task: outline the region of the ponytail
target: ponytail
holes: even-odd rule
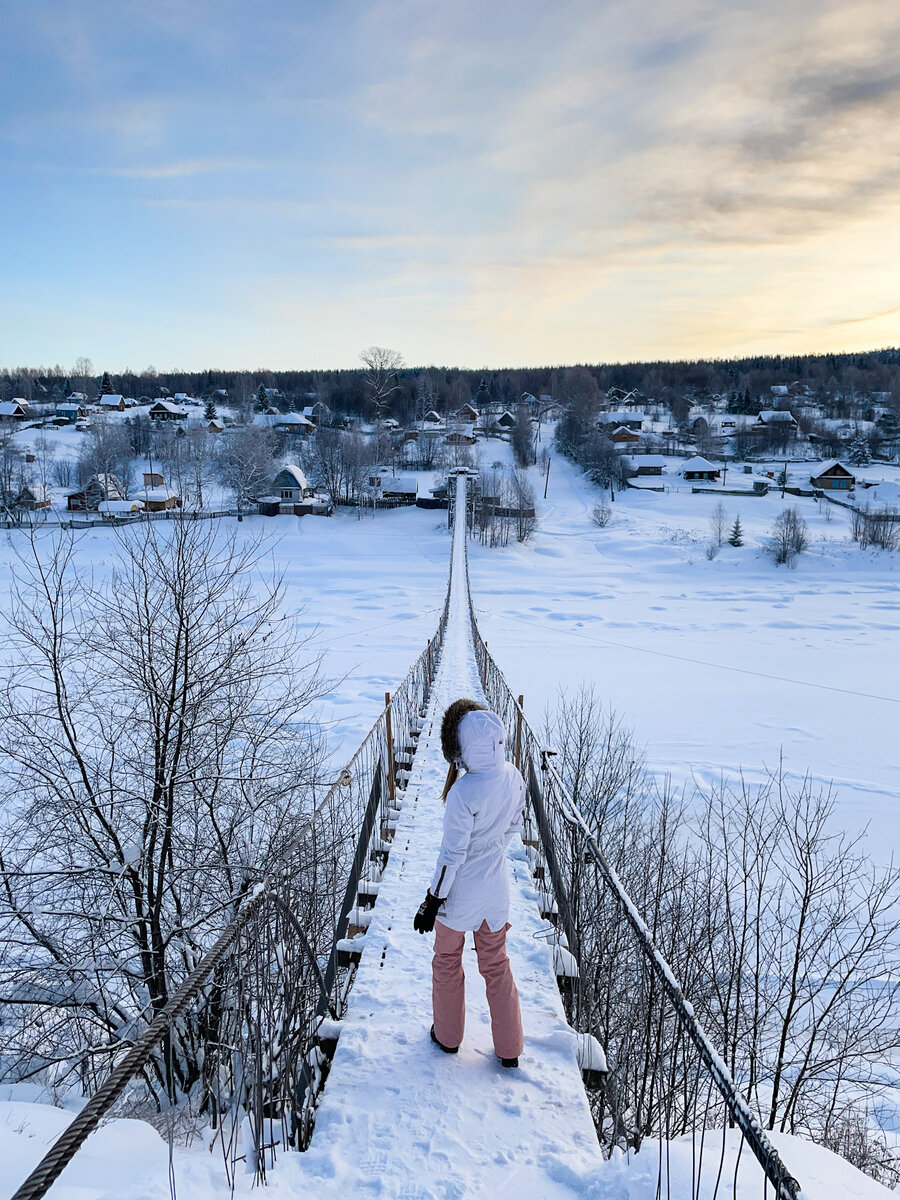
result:
[[[454,761],[449,766],[445,783],[442,794],[442,802],[445,803],[449,792],[459,777],[459,769]]]

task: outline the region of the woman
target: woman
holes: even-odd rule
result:
[[[494,1047],[503,1067],[516,1068],[524,1044],[518,994],[506,952],[509,909],[509,889],[506,849],[514,833],[520,828],[526,791],[521,774],[504,756],[505,730],[498,716],[473,701],[462,699],[451,704],[444,714],[441,731],[442,750],[450,765],[445,795],[446,806],[442,844],[430,889],[415,917],[414,926],[421,934],[434,930],[432,1039],[445,1053],[456,1053],[463,1038],[465,1018],[465,984],[462,959],[466,931],[473,930],[479,970],[485,981]]]

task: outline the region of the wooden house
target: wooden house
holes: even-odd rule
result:
[[[75,424],[79,421],[84,419],[86,412],[85,408],[83,404],[69,399],[57,405],[55,409],[54,424],[59,425]]]
[[[712,482],[717,480],[722,472],[712,463],[700,456],[693,456],[684,462],[681,471],[683,478],[687,481],[703,481]]]
[[[186,410],[167,400],[160,399],[155,402],[150,407],[148,415],[151,420],[156,421],[181,421],[187,419],[187,414]]]
[[[836,460],[831,460],[818,469],[817,475],[810,475],[810,483],[814,488],[827,491],[838,490],[848,491],[855,487],[856,479],[851,472]]]
[[[468,423],[475,423],[478,419],[479,413],[477,408],[472,403],[465,403],[456,413],[457,418]]]
[[[638,434],[643,428],[643,414],[619,409],[614,411],[603,412],[598,415],[596,421],[598,428],[603,432],[610,434],[614,430],[623,427]]]
[[[23,486],[15,499],[14,506],[30,511],[49,508],[51,504],[51,496],[49,490],[42,484],[32,484]]]
[[[331,410],[323,401],[317,400],[312,404],[305,407],[302,411],[302,415],[315,426],[326,423],[331,414]]]
[[[304,414],[293,413],[280,414],[273,423],[273,429],[277,432],[299,436],[307,436],[316,430],[316,423]]]
[[[381,476],[378,483],[381,498],[399,503],[415,504],[418,490],[418,484],[415,477]]]
[[[454,430],[448,434],[445,440],[445,444],[449,446],[473,446],[477,440],[473,434],[460,430]]]
[[[103,411],[117,411],[121,412],[125,410],[126,406],[123,395],[119,394],[104,394],[99,397],[97,403],[98,407]]]
[[[225,426],[223,421],[219,418],[213,418],[206,422],[206,428],[209,433],[214,434],[220,434],[224,432]]]
[[[98,511],[100,504],[115,500],[120,501],[125,500],[125,490],[120,480],[113,474],[98,474],[88,481],[84,488],[67,496],[67,511]]]
[[[181,506],[181,497],[165,485],[163,476],[155,472],[144,472],[145,487],[141,497],[144,510],[150,512],[168,511]]]
[[[272,492],[283,502],[295,503],[301,501],[307,493],[311,490],[305,475],[299,467],[292,464],[287,464],[275,476],[272,483]]]
[[[26,419],[27,414],[26,407],[21,400],[15,399],[10,401],[0,402],[0,420],[11,421],[22,421]]]
[[[624,425],[620,425],[611,431],[608,435],[611,441],[617,445],[632,445],[640,443],[641,439],[640,435]]]
[[[652,454],[629,454],[623,458],[623,465],[635,476],[643,477],[650,476],[661,476],[666,460],[664,456]]]
[[[516,424],[516,416],[507,409],[494,422],[498,428],[506,430],[512,430]]]
[[[786,409],[776,409],[774,410],[761,410],[757,417],[757,426],[769,429],[773,428],[782,430],[788,429],[794,432],[798,427],[797,422],[790,411]]]

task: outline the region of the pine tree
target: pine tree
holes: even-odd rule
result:
[[[848,452],[850,463],[855,466],[866,466],[871,464],[871,458],[867,441],[861,432],[857,432],[851,444]]]
[[[737,515],[734,522],[729,539],[729,544],[734,547],[739,547],[743,545],[742,528],[739,515]]]
[[[256,406],[259,411],[264,411],[268,405],[266,390],[262,382],[258,387],[256,395]]]
[[[211,421],[217,418],[217,410],[215,402],[213,398],[209,397],[206,402],[204,410],[204,420]]]
[[[100,387],[100,395],[112,395],[114,392],[109,373],[105,371],[103,374]]]
[[[473,405],[481,411],[487,407],[490,401],[490,394],[486,379],[482,376],[473,399]]]

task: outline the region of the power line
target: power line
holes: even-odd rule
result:
[[[791,684],[844,695],[896,704],[900,704],[900,698],[885,696],[788,677],[780,676],[724,664],[678,655],[672,653],[594,637],[565,629],[558,629],[554,632],[566,634],[599,645],[615,647],[695,665],[751,676],[771,681]],[[503,619],[520,622],[541,629],[546,628],[543,624],[506,613]],[[478,610],[484,614],[488,610]]]

